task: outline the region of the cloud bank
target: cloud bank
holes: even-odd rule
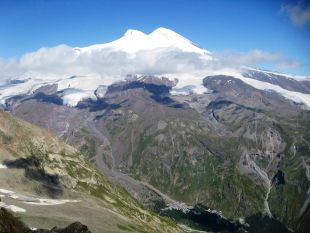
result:
[[[123,77],[129,74],[146,74],[151,75],[174,74],[191,73],[202,70],[216,70],[224,68],[237,68],[243,65],[258,65],[262,63],[269,63],[280,69],[293,68],[299,67],[301,64],[294,60],[285,57],[281,55],[264,51],[257,49],[244,53],[229,52],[218,54],[214,53],[211,55],[214,59],[206,58],[200,54],[182,51],[175,48],[159,48],[151,50],[141,50],[134,54],[129,54],[123,51],[108,48],[86,52],[82,52],[78,49],[65,45],[60,45],[52,48],[42,48],[35,52],[25,54],[19,59],[0,59],[0,80],[36,77],[44,78],[44,76],[55,77],[68,77],[76,75],[94,75],[104,77]]]
[[[219,55],[219,64],[223,66],[234,66],[236,67],[244,65],[249,65],[247,66],[255,65],[259,65],[264,63],[271,64],[276,68],[279,69],[284,69],[297,68],[303,66],[299,62],[293,59],[289,58],[277,53],[273,53],[265,51],[259,49],[255,49],[248,52],[227,52]]]
[[[35,52],[26,54],[19,59],[11,60],[0,60],[0,67],[1,77],[12,77],[21,75],[30,72],[45,75],[43,74],[65,75],[69,76],[76,75],[85,75],[91,73],[96,73],[100,75],[125,75],[134,73],[145,74],[180,73],[193,70],[201,69],[207,65],[206,61],[199,54],[181,51],[176,49],[158,49],[142,51],[137,52],[134,56],[122,51],[117,51],[110,49],[104,49],[87,53],[81,53],[73,48],[65,45],[61,45],[51,48],[42,48]]]

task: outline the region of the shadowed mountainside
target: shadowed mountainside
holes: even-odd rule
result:
[[[11,111],[16,115],[26,120],[51,130],[71,144],[76,146],[107,175],[115,182],[120,184],[147,207],[157,209],[170,198],[189,205],[202,204],[222,212],[229,219],[245,218],[262,213],[279,221],[290,228],[299,229],[307,215],[307,208],[309,201],[309,184],[310,124],[310,113],[299,104],[285,98],[276,92],[259,90],[234,77],[221,75],[207,77],[204,81],[204,86],[210,91],[204,94],[172,95],[168,92],[172,86],[166,80],[148,76],[135,80],[120,82],[108,87],[104,96],[98,97],[97,103],[87,99],[82,101],[83,108],[71,108],[67,106],[43,102],[37,98],[24,101],[16,100],[11,102]]]

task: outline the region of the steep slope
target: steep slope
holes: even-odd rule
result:
[[[121,188],[113,184],[86,161],[81,154],[73,148],[60,141],[47,131],[13,117],[8,113],[0,111],[0,154],[1,158],[0,183],[1,205],[14,211],[31,227],[50,228],[56,225],[63,227],[74,221],[79,221],[87,225],[92,232],[125,232],[129,231],[140,232],[183,232],[173,222],[159,217],[145,210]]]
[[[272,229],[272,224],[279,224],[280,233],[286,227],[302,232],[306,229],[309,218],[310,188],[309,164],[310,144],[309,130],[310,104],[309,77],[299,77],[245,67],[238,69],[230,67],[221,67],[212,54],[171,30],[160,28],[148,35],[135,30],[128,30],[123,37],[110,43],[78,48],[63,45],[52,48],[44,48],[26,55],[16,63],[12,63],[19,73],[0,85],[0,99],[3,107],[20,118],[51,131],[82,152],[84,157],[76,155],[77,151],[68,154],[61,161],[62,167],[58,167],[46,154],[46,150],[37,150],[36,142],[27,142],[27,150],[22,149],[23,154],[40,154],[49,166],[46,170],[59,173],[55,178],[39,173],[46,180],[51,180],[52,184],[40,181],[39,194],[53,193],[54,197],[72,200],[83,199],[65,191],[56,185],[77,189],[88,201],[74,205],[83,205],[83,210],[87,210],[86,206],[93,206],[86,215],[98,210],[97,217],[104,214],[96,208],[98,198],[105,199],[104,203],[114,200],[106,208],[114,205],[115,211],[128,217],[127,207],[118,208],[114,201],[131,205],[129,209],[138,208],[135,216],[140,216],[140,207],[125,194],[92,169],[86,161],[90,161],[114,182],[122,186],[143,205],[161,213],[168,211],[194,212],[202,206],[208,213],[221,211],[224,216],[230,219],[244,218],[258,230],[261,222],[265,222],[264,229]],[[39,169],[36,160],[25,161],[28,167],[17,168],[13,160],[10,171],[25,171],[28,178],[38,181],[37,175],[30,172]],[[92,175],[71,168],[72,164],[83,164],[92,171]],[[64,208],[55,210],[60,216],[70,216],[72,210]],[[145,221],[138,218],[133,222],[143,228]],[[9,149],[11,145],[5,150],[13,156],[21,151]],[[116,225],[115,218],[107,218],[112,228]],[[90,201],[86,191],[98,197]],[[4,141],[10,142],[10,137],[3,133]],[[89,222],[95,226],[99,219],[95,218]],[[93,179],[85,178],[94,176],[96,186],[92,186]],[[134,221],[130,218],[121,224],[121,229],[127,221]],[[20,195],[20,190],[8,189],[13,191]]]
[[[203,204],[209,208],[219,210],[228,218],[245,218],[252,222],[261,213],[272,216],[290,228],[301,229],[307,214],[307,207],[309,203],[309,124],[309,111],[304,109],[302,104],[295,103],[275,92],[257,89],[238,78],[220,75],[221,76],[209,76],[204,79],[204,85],[210,92],[206,94],[170,95],[173,83],[167,79],[145,76],[112,85],[107,88],[105,95],[97,100],[84,100],[75,108],[55,104],[47,98],[24,97],[19,100],[12,101],[12,112],[27,120],[52,130],[72,144],[80,148],[96,165],[116,182],[122,185],[140,201],[146,205],[159,211],[167,200],[164,194],[180,202],[184,202],[188,205]]]
[[[277,85],[285,89],[292,91],[308,94],[310,94],[310,78],[308,77],[303,77],[295,78],[294,76],[273,72],[269,71],[265,71],[251,68],[246,68],[244,72],[244,76],[250,78],[266,82],[268,83]]]
[[[161,87],[151,88],[147,86],[127,83],[118,84],[119,88],[109,88],[105,98],[119,107],[115,110],[106,111],[98,120],[97,126],[102,132],[108,131],[114,159],[113,167],[154,186],[174,199],[191,204],[202,203],[213,209],[221,210],[225,216],[232,218],[250,216],[260,212],[274,217],[290,227],[294,228],[308,205],[309,178],[308,174],[309,152],[309,111],[304,111],[297,105],[275,93],[258,90],[233,77],[215,76],[204,79],[207,89],[215,91],[212,95],[195,95],[184,97],[172,97]],[[106,155],[106,160],[109,165],[110,157]]]

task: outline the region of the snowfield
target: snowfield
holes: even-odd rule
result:
[[[76,203],[81,201],[79,200],[75,200],[55,199],[50,199],[34,197],[18,194],[13,191],[5,189],[0,189],[0,197],[10,198],[21,202],[25,204],[37,205],[40,206],[55,205],[59,205],[69,203]],[[15,205],[8,205],[3,202],[0,202],[0,207],[3,207],[10,210],[14,212],[26,212],[26,209],[19,207]]]
[[[112,42],[104,44],[100,44],[94,45],[87,47],[82,48],[76,47],[76,50],[82,53],[89,53],[100,50],[105,49],[111,49],[125,52],[132,55],[140,51],[147,50],[152,50],[160,48],[170,48],[179,49],[185,52],[191,52],[209,56],[208,58],[212,59],[209,51],[202,49],[194,45],[191,41],[187,39],[175,32],[165,28],[161,27],[148,34],[146,34],[140,31],[131,29],[127,30],[123,37]]]
[[[0,163],[0,169],[6,169],[8,167],[5,165]]]
[[[279,86],[265,82],[245,77],[240,73],[238,72],[231,72],[231,74],[234,78],[238,78],[239,79],[245,83],[257,89],[262,90],[270,91],[274,91],[279,94],[288,99],[297,103],[301,103],[305,105],[309,108],[310,106],[310,95],[298,92],[290,91],[283,88]]]
[[[77,203],[81,201],[79,200],[64,200],[48,199],[43,199],[40,198],[36,199],[36,201],[29,201],[23,202],[27,204],[38,205],[42,205],[40,206],[46,205],[44,206],[49,205],[59,205],[69,203]]]
[[[7,209],[12,211],[13,212],[26,212],[26,210],[20,207],[13,205],[6,205],[5,203],[1,202],[0,203],[0,207],[3,207]]]

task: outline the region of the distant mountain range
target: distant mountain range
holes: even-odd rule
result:
[[[44,48],[26,55],[11,64],[2,72],[6,75],[0,87],[1,107],[15,116],[45,129],[59,137],[48,136],[41,144],[62,140],[76,148],[60,144],[72,152],[62,154],[58,147],[57,151],[48,150],[48,157],[53,166],[52,171],[69,175],[71,184],[73,177],[83,195],[91,195],[108,203],[113,198],[119,204],[113,209],[124,217],[123,207],[127,210],[125,218],[135,226],[128,229],[128,224],[112,222],[124,230],[141,232],[144,226],[147,232],[201,231],[230,232],[308,232],[310,219],[310,77],[298,77],[244,66],[224,65],[210,52],[201,48],[171,30],[160,28],[147,35],[139,31],[128,30],[123,37],[110,43],[95,45],[83,48],[73,48],[64,45],[51,48]],[[19,141],[31,140],[31,134],[9,131],[8,123],[2,123],[2,144],[11,155],[7,157],[0,154],[2,160],[26,157],[26,150],[19,150]],[[92,174],[96,174],[104,190],[90,187]],[[21,127],[33,127],[2,112],[3,119],[21,122]],[[88,222],[89,230],[100,228],[100,222]],[[154,212],[174,220],[179,226],[166,219],[161,220]],[[16,74],[9,76],[10,66],[16,66]],[[14,145],[14,152],[6,147],[7,140]],[[15,190],[14,191],[24,196],[24,189]],[[131,206],[136,215],[128,216]],[[62,194],[56,198],[63,200],[67,196]],[[139,203],[149,210],[138,209]],[[71,173],[71,168],[75,171],[82,169],[81,173]],[[8,189],[9,181],[0,188]],[[64,166],[57,166],[58,157]],[[71,167],[70,161],[80,160]],[[139,216],[144,210],[147,217]],[[9,137],[19,137],[11,142]],[[26,215],[20,215],[32,223]],[[94,164],[100,173],[93,169]],[[80,183],[87,179],[86,184]]]
[[[274,91],[295,102],[310,106],[309,87],[309,77],[298,77],[244,67],[236,67],[222,64],[212,53],[197,46],[189,40],[168,29],[159,28],[148,35],[136,30],[128,30],[121,38],[107,44],[99,44],[81,48],[62,45],[51,48],[42,48],[35,52],[26,54],[17,61],[10,62],[1,68],[0,102],[3,106],[8,98],[18,95],[32,93],[37,89],[45,85],[57,84],[57,90],[65,105],[76,106],[81,99],[89,98],[96,99],[94,92],[100,86],[108,86],[117,81],[121,81],[133,75],[155,75],[177,81],[171,90],[173,94],[186,94],[190,92],[200,94],[208,91],[203,85],[202,81],[206,76],[215,75],[230,75],[258,89]]]

